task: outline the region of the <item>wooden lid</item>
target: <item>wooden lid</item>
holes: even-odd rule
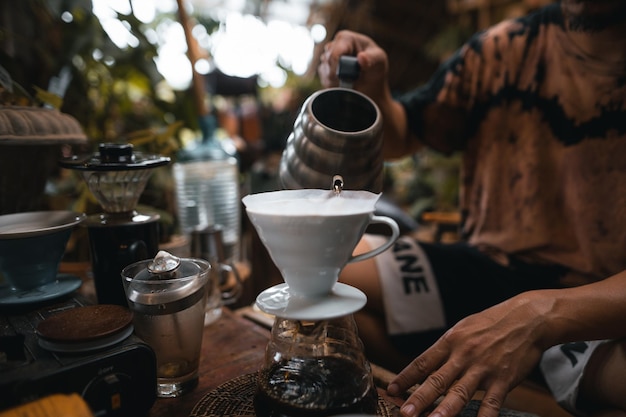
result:
[[[17,106],[0,106],[0,145],[7,144],[15,145],[56,144],[69,144],[87,142],[87,138],[81,126],[75,118],[58,110],[39,107]]]

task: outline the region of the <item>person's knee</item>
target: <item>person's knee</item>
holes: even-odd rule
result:
[[[593,353],[585,369],[579,392],[579,401],[582,408],[590,410],[591,414],[611,412],[626,412],[626,340],[606,342],[599,346]]]
[[[384,321],[380,316],[372,315],[365,311],[359,311],[353,315],[358,327],[359,337],[363,343],[365,353],[369,360],[375,364],[393,372],[398,372],[410,363],[413,357],[408,357],[401,352],[391,341],[387,333]]]
[[[345,284],[358,288],[366,294],[367,298],[367,308],[383,315],[382,290],[376,262],[374,258],[370,258],[365,260],[357,262],[349,263],[345,266],[339,277],[339,281]],[[363,253],[372,249],[366,239],[361,239],[354,251],[355,255]]]

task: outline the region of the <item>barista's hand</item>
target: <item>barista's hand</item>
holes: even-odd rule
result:
[[[337,70],[339,58],[344,55],[356,56],[360,67],[360,76],[353,84],[353,88],[367,95],[377,102],[387,94],[388,61],[387,54],[370,38],[361,34],[345,30],[337,33],[334,39],[325,45],[325,49],[321,57],[318,73],[323,86],[328,87],[338,86]]]
[[[443,395],[442,399],[429,417],[452,417],[460,413],[478,390],[485,390],[479,413],[480,417],[497,417],[508,392],[526,377],[538,362],[544,349],[542,341],[546,326],[542,318],[541,303],[533,303],[533,293],[525,293],[477,314],[468,317],[459,322],[426,351],[405,368],[388,386],[389,395],[397,396],[415,384],[421,384],[402,406],[401,413],[408,417],[416,417],[429,408]]]

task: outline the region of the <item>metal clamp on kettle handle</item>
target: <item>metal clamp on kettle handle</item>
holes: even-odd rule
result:
[[[353,83],[359,76],[360,70],[360,66],[355,56],[342,55],[339,60],[339,64],[337,68],[337,76],[339,79],[339,86],[343,88],[348,88],[352,89]]]

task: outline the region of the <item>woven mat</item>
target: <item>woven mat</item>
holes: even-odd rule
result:
[[[231,380],[219,386],[205,395],[195,406],[191,412],[190,417],[228,417],[232,416],[243,417],[256,417],[253,405],[253,399],[256,387],[256,373],[250,373]],[[379,396],[377,411],[377,415],[381,417],[395,417],[399,416],[398,407],[388,403]],[[457,417],[476,417],[481,402],[473,399]],[[534,414],[508,409],[502,409],[498,417],[539,417]]]
[[[209,392],[196,404],[191,412],[190,417],[246,416],[247,417],[255,417],[255,411],[253,405],[253,399],[256,388],[256,373],[250,373],[231,380],[219,386],[215,389]],[[379,397],[377,415],[381,417],[392,417],[390,407],[383,399]]]
[[[457,417],[476,417],[480,406],[481,402],[477,400],[471,400],[462,412]],[[540,417],[535,414],[515,410],[507,409],[501,409],[499,413],[499,417]]]

